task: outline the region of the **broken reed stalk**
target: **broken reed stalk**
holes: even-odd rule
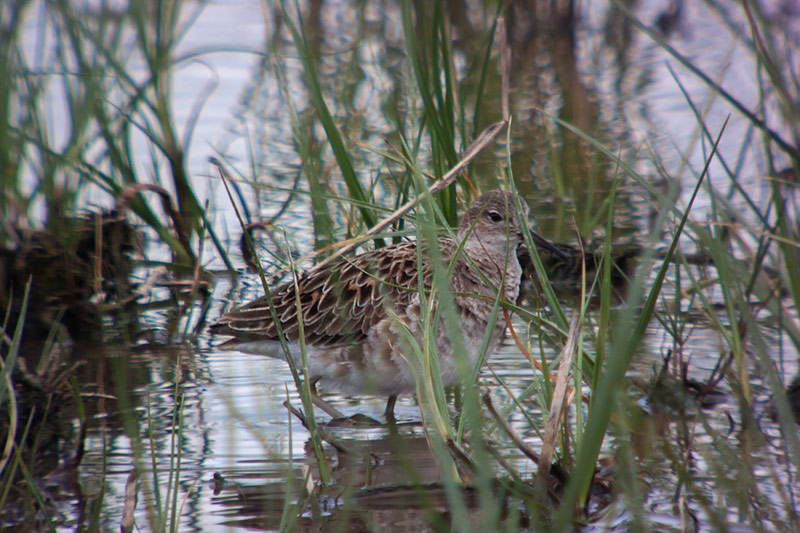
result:
[[[550,472],[552,456],[558,436],[559,424],[569,402],[568,396],[572,398],[567,384],[571,374],[571,367],[578,350],[580,334],[580,315],[576,312],[571,319],[567,339],[561,354],[562,358],[557,373],[556,385],[552,397],[545,434],[540,454],[539,475],[543,477],[548,476]]]
[[[314,272],[357,247],[360,242],[383,231],[406,214],[428,195],[432,195],[449,186],[474,158],[491,143],[502,128],[507,125],[507,121],[499,121],[486,128],[481,134],[467,149],[459,162],[454,166],[440,179],[430,186],[428,190],[402,205],[389,216],[377,223],[362,235],[358,241],[352,241],[327,258],[310,269],[309,272]]]
[[[519,338],[513,326],[507,309],[503,309],[508,329],[511,336],[515,342],[516,346],[520,349],[522,353],[534,366],[538,370],[544,374],[545,372],[541,363],[535,359],[533,357]],[[548,371],[547,376],[552,383],[557,383],[557,374]],[[582,394],[581,397],[582,401],[587,404],[589,403],[589,397]],[[567,392],[572,394],[573,390],[572,387],[568,387]]]

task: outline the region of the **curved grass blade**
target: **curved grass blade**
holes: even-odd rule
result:
[[[593,393],[581,447],[577,452],[576,462],[560,506],[554,520],[554,531],[566,530],[573,517],[573,511],[579,501],[584,501],[594,473],[596,464],[616,400],[616,396],[619,391],[632,357],[644,337],[647,325],[652,317],[658,297],[680,237],[688,220],[691,209],[714,157],[728,121],[726,118],[679,223],[672,241],[637,319],[633,315],[639,308],[635,303],[641,298],[644,281],[644,268],[639,268],[628,298],[626,309],[616,326],[605,368],[595,370],[604,372],[598,387]],[[623,339],[627,343],[621,346]]]

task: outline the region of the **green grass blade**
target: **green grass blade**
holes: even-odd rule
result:
[[[687,222],[691,208],[700,189],[727,123],[727,119],[723,125],[678,226],[670,246],[637,319],[633,315],[638,308],[637,303],[643,290],[645,268],[639,268],[627,303],[627,307],[615,328],[612,347],[609,351],[606,368],[596,370],[604,373],[598,387],[593,393],[591,406],[587,418],[582,447],[578,452],[574,468],[554,521],[554,530],[565,530],[573,517],[573,511],[580,500],[584,498],[591,482],[595,467],[611,416],[612,410],[617,403],[617,393],[620,388],[633,355],[644,337],[646,328],[653,313],[660,290],[670,265],[671,259],[677,249],[679,238]]]
[[[372,211],[366,207],[367,199],[342,138],[323,96],[321,87],[316,72],[316,66],[304,32],[299,6],[295,6],[299,19],[296,26],[282,4],[283,17],[292,35],[294,43],[303,63],[308,91],[318,117],[326,133],[331,148],[338,164],[349,193],[353,200],[358,202],[360,212],[367,227],[375,226],[376,218]],[[379,238],[375,240],[377,246],[384,246],[383,240]]]

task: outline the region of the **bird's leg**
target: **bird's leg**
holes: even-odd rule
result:
[[[310,384],[311,397],[312,403],[321,409],[334,419],[345,418],[345,415],[336,409],[320,397],[317,391],[316,386],[318,380],[313,380]]]
[[[394,409],[397,399],[397,395],[392,395],[388,398],[384,414],[387,422],[391,424],[395,422]]]

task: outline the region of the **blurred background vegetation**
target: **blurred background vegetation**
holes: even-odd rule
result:
[[[405,517],[398,529],[556,529],[588,522],[625,530],[797,530],[798,409],[798,300],[800,293],[797,217],[800,15],[791,2],[454,2],[252,2],[241,19],[227,20],[225,6],[186,1],[92,2],[9,0],[0,7],[0,301],[5,311],[0,386],[0,505],[3,523],[36,529],[146,527],[152,530],[219,527],[382,529]],[[435,379],[421,386],[420,406],[404,403],[411,428],[335,431],[306,410],[303,427],[239,412],[242,385],[269,388],[264,402],[302,404],[304,389],[285,391],[286,374],[230,379],[229,356],[217,352],[204,329],[228,301],[255,297],[261,283],[244,263],[272,278],[335,253],[336,243],[357,237],[447,173],[482,131],[503,118],[501,44],[510,47],[510,124],[450,187],[361,246],[379,246],[457,223],[458,213],[479,190],[514,187],[530,205],[537,229],[575,258],[567,264],[530,252],[524,301],[497,310],[514,314],[513,355],[503,354],[477,377],[481,386],[446,392]],[[255,475],[213,457],[224,447],[215,426],[228,418],[254,442],[243,457],[257,456],[269,465]],[[227,76],[229,57],[248,57],[249,76],[220,112],[213,97]],[[256,20],[264,42],[242,42],[248,18]],[[235,36],[225,45],[205,41],[223,29]],[[356,410],[368,404],[334,396],[332,402]],[[254,238],[255,250],[238,244],[243,231]],[[541,458],[543,443],[553,447],[553,465]],[[310,443],[299,460],[292,440]],[[558,369],[562,389],[546,377]]]

